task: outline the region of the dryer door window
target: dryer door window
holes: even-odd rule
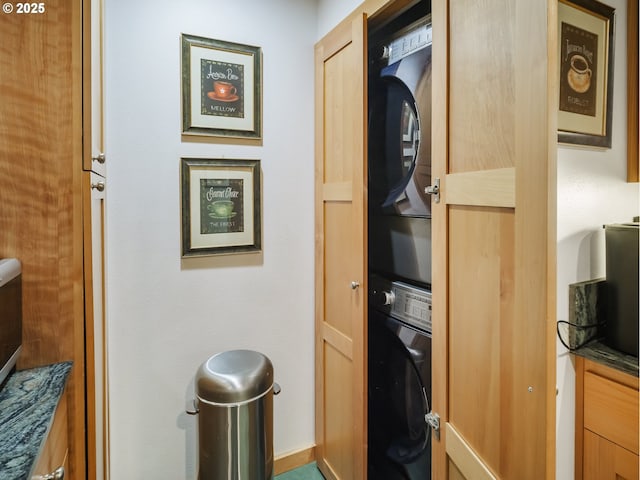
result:
[[[378,85],[370,99],[371,112],[369,126],[369,156],[370,186],[375,206],[390,209],[397,203],[407,200],[405,191],[414,171],[420,142],[420,129],[419,118],[413,98],[407,88],[400,82],[392,78],[385,78]]]
[[[400,155],[402,159],[403,178],[409,176],[415,167],[415,163],[418,155],[420,139],[420,131],[419,120],[417,115],[415,106],[404,100],[401,109],[401,131],[402,139]]]

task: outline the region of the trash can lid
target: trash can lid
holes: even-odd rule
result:
[[[245,401],[262,395],[273,386],[273,367],[271,361],[261,353],[249,350],[231,350],[214,355],[201,365],[196,375],[196,394],[203,400],[218,403],[233,403]]]

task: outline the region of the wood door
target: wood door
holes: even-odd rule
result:
[[[433,479],[549,479],[555,477],[555,185],[557,21],[556,1],[493,0],[488,2],[438,0],[433,2],[433,176],[440,179],[440,203],[433,203],[433,409],[440,417],[440,436],[433,441]]]
[[[106,480],[109,476],[108,379],[107,330],[104,301],[104,216],[106,180],[106,166],[104,152],[103,107],[103,0],[83,0],[83,115],[83,191],[84,281],[85,320],[87,430],[87,474],[89,479]]]
[[[107,328],[105,320],[104,295],[104,250],[103,246],[104,228],[105,179],[93,172],[85,172],[83,186],[84,202],[84,267],[86,359],[87,421],[87,466],[89,479],[103,480],[108,478],[108,383]]]
[[[600,480],[605,479],[628,480],[634,480],[639,478],[639,473],[638,456],[630,451],[584,428],[584,476],[576,477],[585,480]]]
[[[82,117],[82,0],[51,0],[35,4],[4,2],[6,13],[0,14],[0,31],[3,37],[0,52],[0,220],[0,257],[17,257],[23,264],[23,347],[17,366],[22,369],[68,360],[74,361],[67,385],[69,463],[68,478],[85,478],[85,441],[84,320],[82,289],[82,198],[81,191]],[[30,8],[35,8],[30,14],[18,13],[18,8]]]
[[[104,140],[103,117],[104,107],[103,84],[103,0],[83,0],[83,40],[84,44],[83,55],[83,132],[85,136],[83,140],[83,169],[87,171],[93,171],[105,177],[106,173],[104,150]]]
[[[357,15],[353,20],[345,21],[316,45],[315,58],[316,80],[316,169],[315,173],[316,283],[316,453],[318,465],[326,478],[347,480],[364,479],[366,475],[366,291],[366,182],[365,156],[366,68],[365,15]]]

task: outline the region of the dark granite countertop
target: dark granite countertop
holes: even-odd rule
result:
[[[585,345],[573,351],[574,354],[605,365],[631,375],[639,377],[639,361],[638,357],[631,356],[618,351],[608,346],[599,340],[593,340]]]
[[[31,476],[32,470],[51,427],[54,414],[72,366],[72,362],[64,362],[42,367],[17,371],[10,376],[0,391],[0,480],[28,480]]]

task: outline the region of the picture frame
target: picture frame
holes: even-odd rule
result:
[[[201,256],[261,252],[261,169],[259,160],[181,158],[181,248],[182,258]]]
[[[595,0],[558,0],[558,27],[560,75],[558,122],[558,141],[561,143],[583,145],[607,148],[611,148],[612,132],[614,42],[614,9]]]
[[[186,135],[198,135],[255,139],[261,139],[262,135],[261,109],[262,103],[262,52],[260,47],[246,45],[185,34],[181,34],[182,104],[182,133]]]

